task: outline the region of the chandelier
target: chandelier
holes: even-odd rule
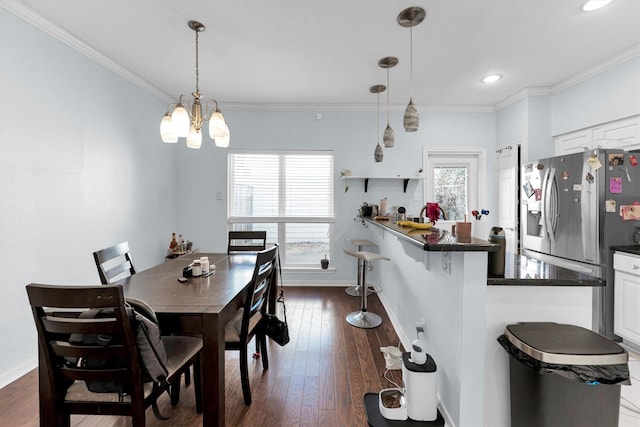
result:
[[[193,102],[187,95],[180,95],[178,102],[170,104],[161,122],[160,130],[162,141],[166,143],[176,143],[179,137],[186,137],[186,143],[187,147],[196,149],[200,148],[202,141],[202,127],[205,122],[209,122],[209,137],[215,141],[215,145],[219,147],[228,147],[230,138],[229,129],[215,99],[210,100],[206,102],[204,112],[201,101],[202,95],[199,91],[199,78],[198,35],[205,30],[205,26],[197,21],[189,21],[188,25],[195,33],[195,60],[196,64],[195,73],[195,90],[192,94]],[[210,109],[213,102],[214,107]]]

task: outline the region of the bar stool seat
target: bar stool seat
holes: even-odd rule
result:
[[[360,259],[358,259],[357,264],[357,285],[346,288],[345,291],[348,295],[359,297],[361,296],[361,291],[363,288],[367,288],[366,285],[360,282],[361,274],[361,268],[364,268]],[[358,247],[358,251],[363,251],[363,247],[368,246],[377,246],[376,244],[368,240],[364,239],[350,239],[351,244]],[[367,289],[368,296],[373,292]]]
[[[345,317],[348,323],[354,326],[367,329],[376,327],[381,325],[382,321],[381,317],[374,313],[369,312],[367,306],[367,292],[361,292],[361,310],[350,313]],[[356,257],[359,263],[363,263],[362,274],[362,283],[366,283],[366,263],[382,260],[391,260],[389,258],[379,254],[367,251],[357,251],[357,252],[344,249],[344,252],[348,255]]]

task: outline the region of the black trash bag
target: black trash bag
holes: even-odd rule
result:
[[[506,335],[503,334],[496,339],[504,349],[508,353],[524,365],[538,373],[547,374],[555,374],[576,382],[590,384],[627,385],[631,385],[629,374],[628,364],[604,365],[564,365],[547,363],[537,360],[523,352],[511,343]]]

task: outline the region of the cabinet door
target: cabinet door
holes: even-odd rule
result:
[[[554,139],[556,155],[564,155],[574,153],[583,152],[587,149],[592,149],[592,129],[586,129],[558,136]]]
[[[640,345],[640,276],[616,270],[615,273],[615,297],[614,320],[614,332],[625,340],[636,345]]]
[[[593,129],[594,148],[596,147],[605,149],[610,148],[618,148],[628,150],[640,148],[640,116],[636,116],[625,119],[619,120],[601,125]]]

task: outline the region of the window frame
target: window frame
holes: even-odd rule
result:
[[[335,155],[333,150],[266,150],[244,149],[229,150],[228,157],[227,220],[229,231],[237,224],[277,224],[277,242],[285,250],[281,250],[281,262],[284,269],[307,270],[321,270],[319,259],[314,264],[289,264],[286,248],[286,228],[286,224],[328,224],[328,232],[329,247],[326,255],[331,258],[334,252],[335,198],[335,187],[333,178],[328,180],[331,207],[329,216],[283,216],[286,193],[283,191],[284,187],[283,179],[284,175],[283,162],[279,161],[278,185],[279,189],[278,206],[278,216],[232,216],[232,203],[233,170],[231,166],[233,155],[254,155],[301,156],[324,155],[330,157],[329,176],[334,177],[335,168]]]
[[[431,147],[423,149],[423,163],[425,171],[424,189],[424,201],[434,201],[433,176],[433,166],[457,166],[464,165],[468,167],[469,172],[467,186],[467,204],[469,212],[466,212],[467,216],[467,221],[471,221],[471,216],[470,211],[474,209],[482,209],[486,204],[486,183],[487,179],[486,166],[486,151],[482,148],[450,148],[432,148]],[[447,229],[458,220],[438,220],[438,226]]]

